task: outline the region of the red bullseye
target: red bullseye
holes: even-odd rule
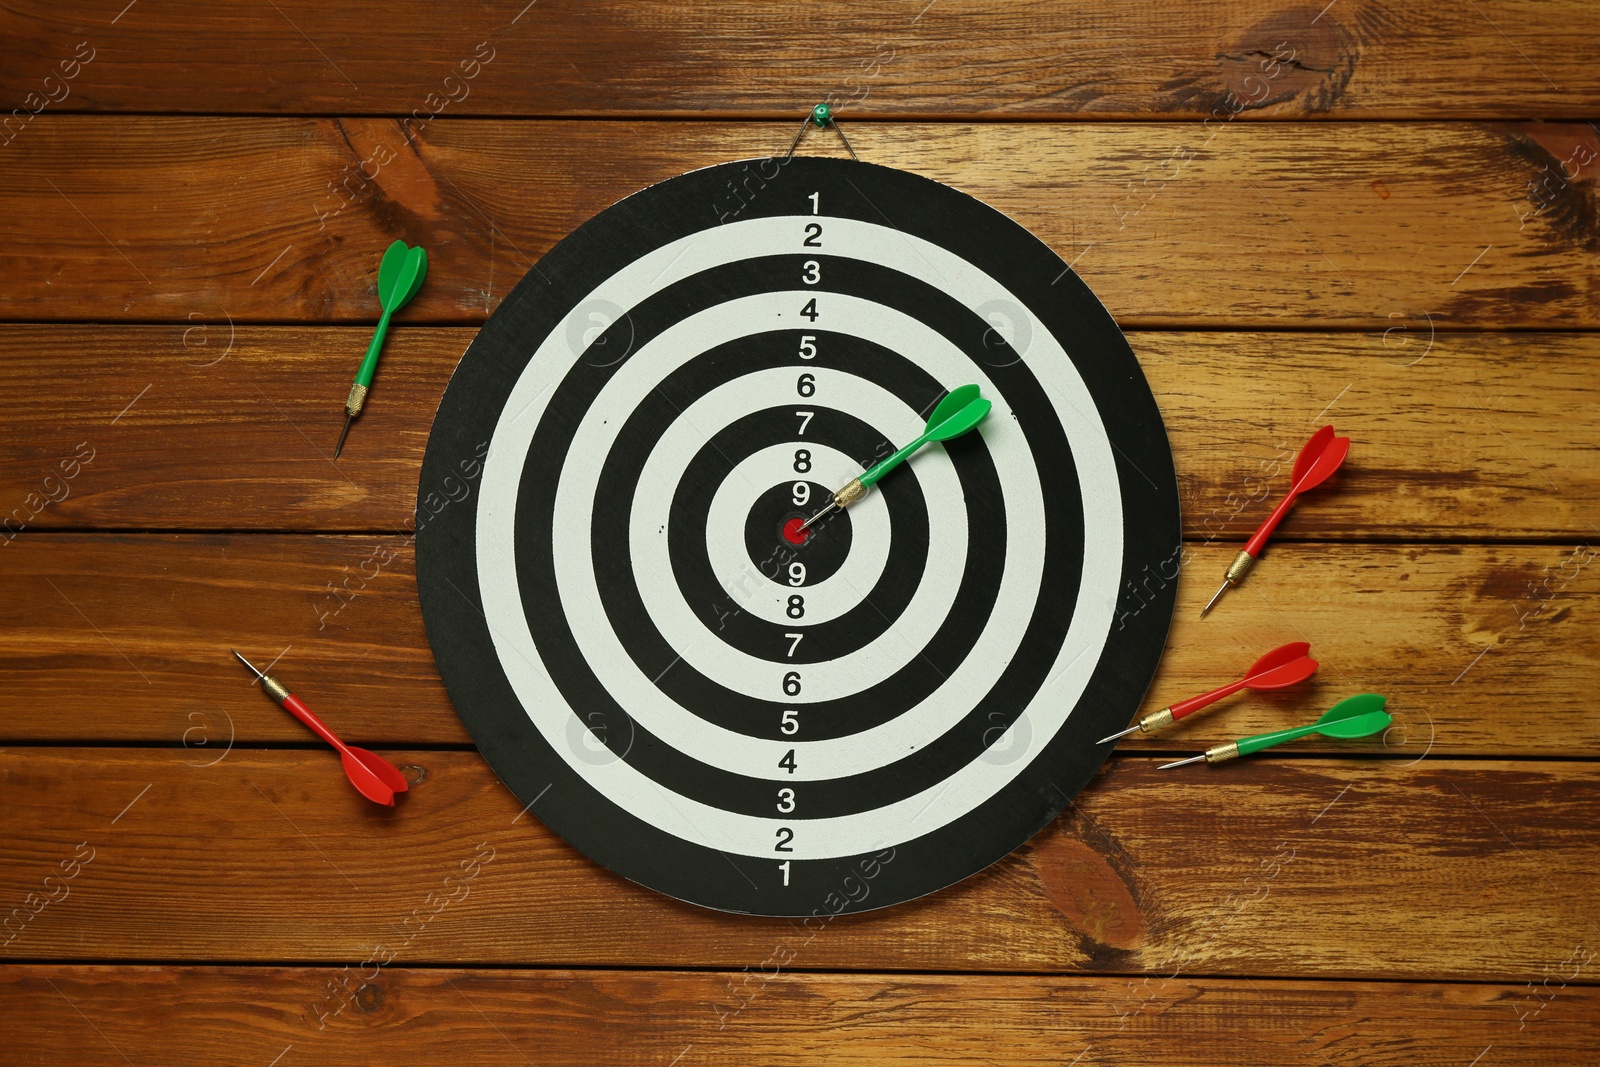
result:
[[[800,532],[800,527],[805,523],[802,518],[797,517],[789,520],[783,525],[782,532],[783,536],[789,543],[797,545],[805,543],[809,534]]]

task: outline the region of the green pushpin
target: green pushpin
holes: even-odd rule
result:
[[[831,501],[825,508],[799,526],[794,535],[797,539],[807,529],[834,510],[842,510],[859,498],[873,485],[929,442],[953,439],[973,429],[989,414],[992,405],[990,401],[979,396],[979,385],[969,384],[953,390],[936,406],[921,435],[850,482],[833,494]]]
[[[1387,729],[1392,723],[1392,716],[1383,710],[1387,697],[1369,693],[1352,696],[1338,703],[1312,724],[1296,728],[1250,736],[1214,746],[1201,755],[1162,765],[1161,770],[1205,760],[1209,763],[1217,763],[1258,752],[1284,742],[1312,734],[1341,739],[1363,738]]]
[[[368,349],[355,377],[345,406],[346,417],[333,457],[338,458],[354,417],[360,414],[373,379],[391,316],[412,299],[422,284],[427,272],[427,254],[421,247],[408,247],[403,240],[397,240],[388,247],[381,261],[378,279],[378,293],[383,311]]]
[[[857,158],[845,134],[836,121],[831,106],[824,101],[815,105],[803,119],[784,159],[785,163],[792,156],[801,139],[812,126],[820,130],[832,127],[837,133],[853,159]]]

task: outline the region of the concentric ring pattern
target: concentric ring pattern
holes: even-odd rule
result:
[[[1172,584],[1131,597],[1132,578],[1171,559],[1179,543],[1175,484],[1164,429],[1134,357],[1104,309],[1056,256],[1007,218],[949,187],[889,169],[831,160],[757,161],[765,180],[735,219],[709,217],[718,191],[749,163],[697,171],[643,191],[594,218],[551,251],[511,294],[464,356],[434,423],[419,494],[418,573],[430,641],[456,706],[487,760],[541,819],[594,859],[643,884],[710,907],[787,916],[867,909],[930,892],[971,874],[1016,847],[1061,809],[1107,754],[1092,741],[1129,718],[1153,672],[1172,610]],[[946,391],[975,382],[995,407],[976,433],[925,450],[803,546],[782,537],[784,521],[817,510],[833,490],[917,433]],[[430,486],[463,473],[476,483],[466,500],[431,507]]]

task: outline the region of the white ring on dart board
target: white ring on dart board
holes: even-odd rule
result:
[[[837,487],[861,473],[860,463],[840,450],[813,440],[773,444],[743,458],[718,485],[705,516],[705,544],[710,565],[727,600],[738,609],[764,621],[793,629],[832,621],[856,607],[882,576],[891,548],[889,515],[881,494],[871,494],[850,508],[851,540],[843,565],[825,578],[796,586],[787,581],[787,562],[806,562],[800,546],[781,541],[776,520],[772,523],[771,554],[765,561],[752,560],[745,536],[746,521],[759,496],[776,486],[800,482]],[[652,499],[664,495],[656,487],[666,488],[647,461],[631,511],[631,542],[658,541],[650,558],[662,559],[671,544],[660,520],[652,531],[645,522],[645,511],[659,506],[660,500],[642,501],[648,489]],[[795,593],[805,596],[804,617],[798,621],[787,616],[787,598]],[[792,471],[796,448],[810,452],[810,471],[802,473]],[[651,454],[676,452],[670,429]],[[793,510],[818,511],[828,498],[816,496]],[[685,462],[671,462],[681,477]],[[636,572],[641,555],[634,553]]]
[[[930,520],[928,562],[906,607],[877,638],[832,660],[785,665],[781,656],[758,657],[727,644],[686,602],[672,572],[666,536],[660,533],[677,483],[670,472],[682,475],[687,450],[669,450],[666,437],[652,458],[670,456],[650,478],[640,478],[629,532],[637,589],[656,629],[686,664],[724,688],[763,701],[779,701],[799,707],[860,693],[914,662],[948,618],[966,566],[966,534],[962,487],[946,454],[934,449],[918,472],[918,481],[926,474],[925,500],[938,521]],[[818,370],[818,381],[851,382],[837,409],[860,418],[875,411],[892,436],[908,441],[923,429],[923,419],[886,391],[852,376]],[[737,604],[771,606],[765,619],[799,633],[830,618],[812,616],[810,590],[765,581],[771,591],[764,599],[759,590]],[[970,704],[995,683],[991,678],[980,678],[964,688],[958,684],[948,695]],[[790,668],[804,673],[805,689],[796,696],[779,696],[779,677]],[[797,591],[806,596],[806,616],[801,619],[784,618],[785,599]],[[865,584],[839,588],[847,610],[873,589]],[[878,522],[886,533],[889,519],[876,493],[861,506],[877,503]],[[744,552],[744,516],[738,514],[739,551]],[[721,406],[727,398],[705,395],[710,407]],[[924,721],[905,725],[925,732],[934,724]],[[787,384],[793,373],[785,368],[775,375]],[[862,473],[854,463],[844,480]],[[608,659],[603,677],[614,678]],[[625,710],[633,707],[614,691]],[[697,414],[692,407],[685,414],[691,422]]]
[[[750,500],[778,484],[803,480],[839,487],[864,471],[854,459],[811,438],[771,446],[741,461],[717,489],[707,520],[706,540],[715,572],[725,591],[743,609],[776,626],[819,625],[852,608],[877,580],[887,559],[890,526],[882,492],[869,493],[850,509],[853,533],[850,555],[837,575],[804,589],[807,606],[803,622],[785,617],[785,597],[798,591],[787,583],[762,576],[764,594],[737,587],[740,567],[753,570],[743,536]],[[785,367],[754,372],[711,389],[682,412],[661,436],[643,465],[630,511],[631,543],[642,583],[670,562],[662,531],[681,480],[705,440],[736,419],[771,405],[775,389],[792,389],[795,371]],[[820,413],[812,425],[825,433],[829,411],[848,415],[883,433],[888,441],[907,441],[923,431],[924,419],[878,383],[823,366],[809,371],[817,381],[817,398],[807,402]],[[929,556],[959,570],[966,558],[966,509],[960,480],[942,447],[930,447],[917,457],[916,475],[929,516]],[[943,619],[954,597],[960,573],[945,594],[927,593],[915,602],[915,610]],[[812,449],[812,472],[798,476],[789,467],[795,448]],[[693,336],[718,329],[696,317]],[[681,592],[673,592],[677,614],[683,611]],[[657,628],[664,631],[677,623],[660,619]],[[827,584],[853,585],[830,594]],[[820,510],[826,498],[810,502],[809,510]],[[661,596],[646,595],[646,604],[661,603]]]
[[[876,639],[834,659],[802,665],[806,688],[797,696],[779,696],[777,662],[729,646],[685,600],[672,575],[666,539],[661,533],[679,479],[694,453],[679,440],[668,441],[680,427],[721,426],[752,410],[751,398],[771,397],[770,381],[792,386],[794,370],[775,368],[729,382],[690,406],[646,462],[630,514],[630,542],[638,591],[657,630],[687,663],[722,687],[758,699],[801,705],[838,699],[877,685],[920,655],[950,614],[966,567],[966,504],[954,465],[941,447],[917,457],[917,476],[929,511],[928,562],[907,606]],[[873,418],[891,440],[911,440],[923,431],[923,418],[880,385],[837,371],[815,368],[819,396],[826,388],[837,401],[837,410],[865,421]],[[997,602],[989,624],[1011,625],[1016,640],[995,650],[993,675],[949,694],[970,704],[989,689],[1024,632],[1037,589],[1021,589]],[[794,622],[784,618],[784,597],[798,590],[772,583],[768,621],[802,631],[811,615]],[[1034,541],[1043,567],[1043,522]],[[873,493],[861,505],[883,507],[882,494]],[[591,572],[574,594],[580,600],[588,595]],[[595,636],[586,626],[586,636],[610,645],[605,632]],[[606,655],[603,677],[611,681],[611,657]],[[739,548],[744,540],[744,518],[738,517]],[[705,336],[707,328],[696,321],[693,336]],[[920,729],[926,730],[931,723],[907,723],[907,729]],[[868,584],[853,594],[857,601],[871,590]],[[855,465],[840,485],[862,473]],[[578,606],[583,616],[595,616],[590,606]],[[626,710],[633,707],[608,685]],[[1002,609],[1021,608],[1021,613],[1004,614]]]
[[[1104,504],[1122,499],[1115,461],[1105,428],[1087,388],[1056,337],[1044,329],[1034,337],[1028,366],[1061,415],[1077,469],[1085,516],[1084,565],[1069,629],[1047,679],[1017,721],[989,746],[1007,746],[1026,733],[1027,756],[1002,763],[977,758],[935,786],[890,805],[846,816],[819,820],[789,820],[801,828],[792,844],[797,861],[857,855],[925,835],[961,817],[1003,789],[1045,748],[1081,698],[1106,644],[1121,579],[1122,521],[1121,510]],[[566,750],[565,732],[571,712],[541,662],[523,613],[515,566],[515,522],[518,484],[532,439],[554,389],[579,356],[565,342],[585,303],[579,303],[543,341],[525,366],[499,418],[484,465],[476,531],[479,590],[497,656],[524,709],[553,752],[603,796],[666,834],[734,854],[769,859],[773,831],[783,820],[734,814],[669,792],[622,760],[590,766]],[[645,254],[597,286],[587,297],[630,309],[655,292],[703,270],[757,255],[792,253],[808,216],[781,216],[740,221],[692,234]],[[919,278],[932,266],[941,290],[973,310],[991,299],[1022,303],[995,279],[954,254],[915,235],[851,219],[829,217],[829,256],[861,259]],[[966,377],[983,377],[975,363]]]
[[[1025,634],[1039,595],[1045,538],[1042,493],[1032,456],[1003,399],[987,381],[995,409],[981,431],[999,477],[1006,528],[1006,558],[995,603],[969,653],[927,698],[884,724],[843,738],[812,742],[791,738],[756,739],[704,721],[670,699],[629,655],[606,615],[596,579],[589,530],[598,482],[624,420],[608,415],[635,410],[662,379],[703,352],[759,329],[806,294],[779,292],[737,298],[677,322],[631,356],[602,389],[575,430],[556,495],[552,525],[577,534],[555,538],[552,547],[559,598],[582,656],[619,706],[666,744],[733,773],[752,775],[754,766],[772,769],[794,743],[817,745],[806,771],[787,776],[817,781],[844,775],[823,752],[874,768],[900,758],[953,727],[997,683]],[[930,565],[898,621],[870,643],[835,659],[793,668],[729,646],[683,601],[663,539],[650,533],[666,523],[679,468],[652,465],[657,456],[690,462],[695,445],[738,416],[767,407],[774,392],[791,387],[793,368],[773,368],[736,379],[706,394],[673,423],[675,447],[655,450],[645,464],[631,509],[630,530],[635,580],[654,625],[684,661],[726,689],[757,699],[800,705],[851,696],[887,679],[917,658],[949,615],[967,558],[964,504],[928,548]],[[925,325],[894,309],[834,293],[833,303],[845,307],[846,333],[886,346],[910,344],[937,379],[975,372],[959,349]],[[909,440],[924,427],[918,414],[879,385],[851,375],[817,367],[818,396],[837,394],[843,411],[863,419],[886,419]],[[942,448],[931,451],[929,471],[942,474],[940,498],[954,506],[961,499],[959,482]],[[802,670],[806,686],[799,696],[781,696],[781,678],[790,669]]]

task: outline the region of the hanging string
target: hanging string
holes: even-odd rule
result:
[[[820,130],[831,127],[837,132],[853,160],[859,161],[842,129],[835,120],[831,107],[826,103],[817,103],[803,120],[784,158],[786,164],[792,157],[796,148],[809,128],[813,126]]]

